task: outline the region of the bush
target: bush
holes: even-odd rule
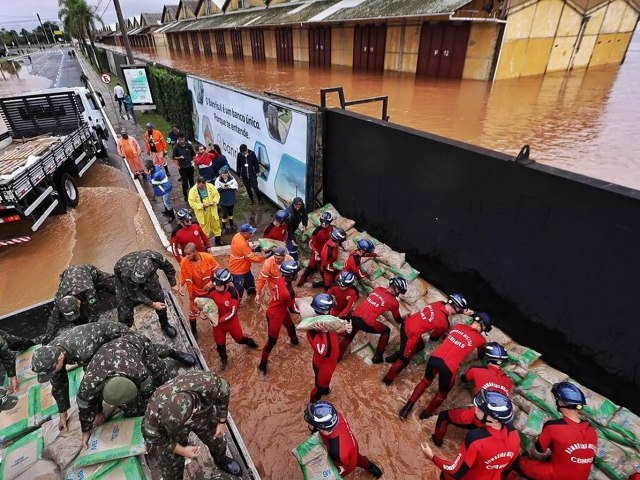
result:
[[[193,138],[194,134],[193,130],[192,115],[192,102],[189,91],[187,87],[186,75],[160,66],[153,66],[149,65],[149,80],[150,86],[157,112],[171,123],[176,123],[188,138]]]

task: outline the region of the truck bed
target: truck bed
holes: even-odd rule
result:
[[[31,162],[37,161],[39,157],[43,156],[53,145],[62,139],[59,137],[44,135],[22,142],[15,141],[7,147],[0,151],[0,176],[3,180],[11,178],[19,169],[28,167]]]

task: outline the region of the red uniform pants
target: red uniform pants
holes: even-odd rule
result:
[[[335,279],[339,272],[340,271],[335,270],[331,271],[323,269],[322,272],[323,280],[325,289],[329,288],[335,283]]]
[[[431,356],[428,361],[426,367],[424,377],[415,388],[409,400],[414,405],[438,375],[439,389],[426,408],[421,412],[425,415],[431,415],[441,406],[455,382],[456,372],[452,372],[442,358]]]
[[[268,328],[268,340],[263,349],[262,353],[261,362],[267,362],[270,354],[277,342],[281,327],[284,325],[287,330],[289,338],[294,345],[298,344],[298,340],[295,327],[288,311],[284,315],[273,318],[267,316]]]
[[[457,408],[440,412],[436,423],[434,436],[441,442],[442,442],[446,434],[447,430],[449,424],[465,429],[484,428],[484,424],[477,419],[475,415],[475,406],[469,406],[471,407]]]
[[[213,334],[215,342],[218,346],[226,345],[226,338],[227,332],[238,344],[244,339],[244,334],[238,317],[236,316],[230,320],[218,323],[218,325],[213,328]]]
[[[355,467],[349,470],[345,469],[341,474],[342,477],[345,477],[354,471],[357,466],[358,467],[366,470],[369,469],[370,463],[369,459],[365,456],[359,453],[358,452],[357,462],[356,467]]]
[[[520,457],[518,460],[518,465],[517,470],[526,478],[530,480],[547,480],[553,478],[553,468],[550,462],[542,462],[526,457]]]
[[[372,325],[367,323],[359,317],[353,316],[350,319],[352,323],[352,330],[350,334],[346,335],[340,344],[340,352],[339,359],[341,359],[350,344],[360,330],[370,333],[376,333],[381,335],[375,352],[382,354],[387,346],[390,334],[390,328],[386,325],[376,320]]]
[[[310,396],[310,402],[317,402],[323,395],[327,395],[329,392],[329,388],[332,376],[337,366],[337,358],[328,358],[316,353],[313,357],[313,368],[315,376],[315,385]]]

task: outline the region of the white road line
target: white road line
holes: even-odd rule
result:
[[[64,55],[61,54],[60,65],[59,63],[58,71],[54,85],[54,87],[58,87],[62,71],[62,67],[64,62]]]

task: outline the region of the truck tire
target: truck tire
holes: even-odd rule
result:
[[[60,178],[57,190],[59,194],[59,198],[66,206],[70,208],[74,208],[78,205],[79,201],[79,192],[75,182],[72,176],[67,173],[63,173]]]

